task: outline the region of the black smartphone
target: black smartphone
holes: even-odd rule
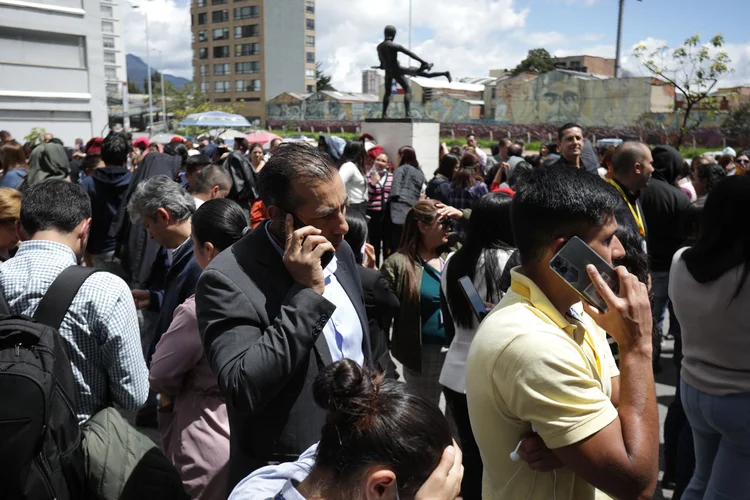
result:
[[[461,288],[475,316],[480,323],[488,313],[487,309],[483,301],[479,295],[470,277],[464,276],[458,280]]]
[[[607,306],[605,302],[597,292],[586,270],[587,265],[594,265],[604,280],[617,295],[619,291],[619,280],[615,271],[603,258],[578,237],[572,237],[551,260],[549,265],[551,269],[575,290],[587,302],[601,311],[607,311]]]
[[[321,266],[324,270],[332,260],[336,252],[330,251],[326,251],[321,258]],[[304,223],[292,212],[286,212],[291,214],[293,218],[294,229],[297,230],[309,225]],[[286,239],[285,224],[284,222],[282,225],[282,235],[284,240]]]

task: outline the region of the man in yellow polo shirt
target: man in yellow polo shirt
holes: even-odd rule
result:
[[[619,295],[614,294],[592,267],[590,274],[599,293],[609,305],[605,314],[581,302],[580,296],[550,269],[549,261],[571,237],[578,236],[609,263],[625,253],[615,234],[617,227],[614,217],[620,199],[616,190],[590,173],[564,166],[537,169],[512,201],[512,223],[522,265],[512,271],[512,288],[482,323],[471,346],[467,366],[467,396],[471,423],[484,464],[483,499],[593,500],[603,492],[616,498],[638,498],[652,495],[657,481],[659,434],[657,409],[651,365],[651,316],[647,288],[622,267],[617,268],[620,284]],[[615,365],[605,337],[605,329],[619,342],[620,372]],[[521,438],[534,430],[537,434],[522,444],[523,461],[514,461],[509,457]],[[543,439],[542,448],[533,444]]]

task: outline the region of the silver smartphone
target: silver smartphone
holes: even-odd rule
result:
[[[572,237],[551,260],[549,265],[551,269],[574,289],[578,292],[580,296],[590,304],[602,311],[607,311],[607,306],[605,302],[597,292],[586,270],[587,265],[594,265],[604,280],[617,295],[619,288],[619,280],[615,271],[603,258],[578,237]]]

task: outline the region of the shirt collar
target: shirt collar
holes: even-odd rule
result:
[[[627,199],[631,204],[635,202],[638,198],[639,193],[634,193],[631,191],[623,184],[615,178],[613,176],[612,180],[621,188]]]
[[[560,328],[564,330],[571,335],[575,332],[576,326],[572,324],[557,310],[546,296],[533,281],[521,273],[520,266],[511,270],[511,287],[513,291],[523,297],[536,309],[546,316]],[[578,319],[580,316],[572,307],[567,313],[574,319]]]
[[[63,244],[48,240],[29,240],[21,243],[15,256],[18,256],[26,252],[39,252],[37,251],[53,252],[66,255],[73,262],[77,264],[78,260],[71,248]]]

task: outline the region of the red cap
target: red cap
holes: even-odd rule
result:
[[[184,139],[180,137],[176,136],[170,140],[170,143],[174,143],[176,142],[180,143],[184,143]]]
[[[148,148],[148,147],[150,143],[147,137],[138,137],[133,143],[133,145],[140,148],[141,147],[144,149]]]
[[[101,155],[101,148],[103,141],[103,137],[94,137],[88,141],[83,151],[88,155]]]

